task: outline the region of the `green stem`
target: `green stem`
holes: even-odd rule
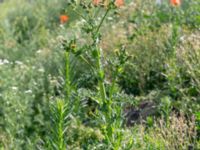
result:
[[[108,8],[105,13],[102,19],[101,18],[101,22],[99,24],[95,33],[95,35],[97,35],[100,29],[100,28],[102,25],[105,19],[108,14],[108,13],[110,10],[110,8]]]
[[[70,65],[69,67],[70,61],[70,55],[68,51],[67,50],[65,56],[66,54],[66,79],[65,83],[66,93],[66,101],[69,101],[70,97]]]
[[[102,67],[101,58],[101,54],[100,49],[97,49],[98,56],[97,59],[97,67],[99,79],[99,84],[98,82],[99,85],[101,97],[103,102],[107,101],[106,100],[106,92],[104,82],[104,71]]]
[[[101,61],[102,55],[100,49],[100,47],[99,49],[96,43],[96,50],[98,55],[97,56],[97,67],[99,78],[98,85],[99,83],[100,92],[102,100],[105,104],[106,100],[106,96],[107,98],[106,93],[104,82],[104,71],[102,67],[102,63]],[[99,24],[96,30],[94,36],[95,34],[95,39],[96,37],[99,32],[100,28],[102,25],[106,17],[107,16],[110,9],[107,9],[107,10],[104,15]]]

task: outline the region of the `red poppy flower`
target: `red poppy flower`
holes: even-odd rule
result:
[[[69,19],[69,16],[65,15],[60,15],[60,23],[62,24],[66,23]]]
[[[95,5],[96,6],[100,4],[102,0],[94,0],[92,1],[93,5]]]
[[[173,6],[177,6],[181,5],[181,0],[170,0],[170,4]]]
[[[124,0],[115,0],[115,5],[118,7],[120,7],[124,5]]]

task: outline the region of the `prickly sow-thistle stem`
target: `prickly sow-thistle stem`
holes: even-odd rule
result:
[[[101,63],[102,54],[100,49],[97,45],[96,43],[97,58],[97,59],[96,63],[98,72],[99,80],[98,82],[101,96],[103,102],[107,101],[106,100],[106,92],[104,82],[104,71],[102,67],[102,61]],[[95,32],[95,37],[96,39],[99,32],[100,28],[102,25],[106,17],[107,16],[110,9],[111,8],[108,8],[105,13],[98,26]]]
[[[98,56],[97,57],[97,65],[99,80],[99,87],[102,100],[104,103],[106,100],[106,94],[104,82],[104,71],[102,67],[101,57],[101,53],[100,49],[97,49]]]
[[[70,70],[69,72],[70,66],[69,67],[70,63],[70,55],[68,51],[67,50],[65,54],[66,62],[66,78],[65,76],[66,80],[65,82],[66,94],[66,101],[69,101],[70,97]]]

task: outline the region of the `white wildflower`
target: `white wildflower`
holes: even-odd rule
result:
[[[113,17],[108,17],[107,19],[110,21],[114,20],[113,19]]]
[[[23,65],[23,62],[19,61],[15,61],[15,64],[19,65]]]
[[[10,62],[6,59],[4,59],[3,62],[4,64],[8,64]]]
[[[18,90],[18,87],[14,86],[10,88],[12,88],[12,90]]]
[[[32,92],[32,90],[27,90],[26,89],[25,94],[31,94]]]
[[[9,61],[6,59],[0,59],[0,65],[9,64]]]
[[[43,68],[39,68],[38,71],[42,73],[44,72],[44,69]]]
[[[184,41],[185,40],[185,36],[181,36],[180,39],[180,41]]]
[[[39,54],[43,51],[40,49],[35,52],[38,54]]]

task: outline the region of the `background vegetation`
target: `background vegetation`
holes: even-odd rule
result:
[[[169,150],[200,149],[200,17],[200,0],[183,0],[180,7],[172,7],[168,1],[163,0],[161,4],[151,0],[142,0],[126,1],[124,6],[111,10],[100,29],[101,36],[99,46],[103,51],[103,66],[105,73],[105,88],[108,95],[112,92],[112,104],[101,105],[101,97],[98,86],[99,79],[88,64],[79,57],[79,52],[93,64],[96,57],[88,51],[82,54],[89,46],[92,40],[85,22],[77,11],[83,16],[88,16],[94,12],[100,11],[98,17],[93,19],[99,23],[106,8],[99,9],[93,6],[87,9],[78,4],[75,9],[67,0],[19,0],[15,1],[6,0],[0,4],[0,149],[4,150],[17,149],[89,149],[114,149]],[[65,51],[60,43],[63,39],[69,42],[76,38],[77,53],[70,54],[70,70],[71,94],[69,99],[66,103],[66,93],[65,89],[66,79],[66,64]],[[70,19],[62,26],[58,17],[62,14],[66,14]],[[116,81],[111,92],[113,77]],[[90,3],[89,0],[83,2]],[[115,73],[117,67],[117,75]]]

